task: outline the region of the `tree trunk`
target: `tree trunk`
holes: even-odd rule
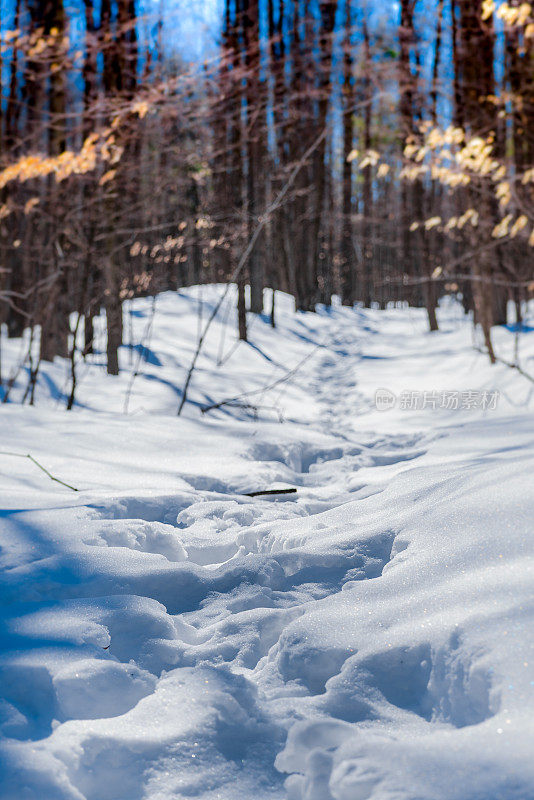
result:
[[[352,163],[349,159],[353,146],[354,133],[353,128],[353,123],[355,96],[355,78],[353,72],[352,39],[352,0],[346,0],[345,24],[344,59],[343,92],[344,106],[343,129],[343,158],[342,213],[343,217],[342,236],[341,298],[343,303],[347,305],[352,305],[357,297],[357,274],[356,255],[353,244],[352,207]]]
[[[245,291],[246,287],[246,281],[244,277],[240,277],[238,280],[238,324],[239,340],[247,342],[247,330],[246,307]]]
[[[245,51],[245,64],[247,72],[246,102],[247,116],[247,219],[248,237],[251,237],[256,226],[261,205],[259,196],[263,177],[261,173],[263,128],[261,124],[264,104],[263,91],[260,95],[260,40],[259,17],[259,0],[244,0],[243,28]],[[249,256],[248,267],[250,286],[250,311],[258,314],[263,312],[264,269],[262,247],[263,238],[261,234]]]

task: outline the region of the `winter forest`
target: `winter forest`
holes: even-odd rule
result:
[[[200,283],[238,282],[239,338],[247,339],[247,313],[268,313],[276,325],[276,289],[292,294],[297,309],[310,311],[338,294],[343,304],[385,305],[399,301],[427,309],[430,331],[438,328],[435,310],[440,296],[456,295],[481,329],[490,360],[494,361],[491,327],[507,323],[507,301],[514,302],[516,322],[532,292],[534,232],[533,48],[534,20],[530,4],[459,1],[383,3],[228,0],[205,11],[203,3],[158,10],[132,2],[86,1],[83,6],[3,0],[2,43],[0,293],[3,336],[17,337],[28,327],[40,345],[31,367],[31,399],[41,360],[89,358],[93,347],[93,320],[104,306],[107,320],[107,370],[118,373],[117,348],[124,342],[123,307],[127,299]],[[176,18],[191,15],[189,28],[180,28]],[[2,375],[4,399],[9,392],[9,375]]]
[[[534,4],[513,0],[0,0],[0,800],[533,800],[534,620],[532,604],[534,485]]]

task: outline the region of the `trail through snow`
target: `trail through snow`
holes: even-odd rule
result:
[[[192,413],[185,420],[148,414],[130,418],[84,410],[69,416],[45,409],[5,408],[2,419],[3,443],[33,453],[83,489],[77,496],[47,483],[26,464],[15,464],[2,492],[3,603],[0,722],[2,734],[1,800],[134,800],[271,798],[293,800],[518,800],[534,798],[532,707],[534,688],[532,641],[532,547],[534,435],[528,413],[482,415],[380,414],[374,410],[373,390],[387,384],[395,391],[423,375],[429,389],[442,388],[447,369],[476,388],[487,385],[489,371],[480,362],[474,371],[466,331],[444,314],[445,332],[431,339],[410,312],[340,312],[283,319],[275,356],[283,360],[287,348],[324,345],[292,388],[281,386],[277,403],[287,403],[287,423],[239,419],[223,410],[211,420]],[[205,367],[204,396],[227,389],[212,364]],[[297,486],[297,495],[248,498],[244,491]]]

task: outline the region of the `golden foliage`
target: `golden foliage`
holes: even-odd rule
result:
[[[501,211],[510,208],[514,197],[513,184],[520,181],[523,185],[534,183],[534,167],[519,175],[508,161],[502,161],[495,156],[495,134],[491,131],[485,136],[469,136],[460,128],[450,127],[444,130],[427,121],[420,126],[420,140],[412,135],[406,142],[404,153],[406,162],[399,175],[403,179],[414,181],[425,175],[451,189],[473,183],[478,191],[483,186],[492,191]],[[453,216],[442,226],[440,217],[432,217],[423,223],[426,230],[437,228],[447,233],[464,228],[468,222],[473,227],[479,226],[479,213],[472,207],[459,216]],[[491,233],[494,238],[516,237],[528,226],[528,215],[522,214],[514,218],[514,213],[509,213],[494,226]],[[421,223],[413,223],[409,230],[416,231]],[[528,242],[534,247],[534,232]]]
[[[115,168],[110,170],[106,171],[101,177],[99,181],[99,185],[102,186],[111,181],[115,176],[116,172]]]
[[[369,149],[371,150],[367,150],[362,159],[359,163],[358,166],[359,169],[364,169],[369,166],[376,166],[380,159],[380,153],[375,150]]]
[[[495,226],[492,232],[492,238],[503,238],[507,236],[509,231],[509,226],[513,216],[512,214],[508,214]]]
[[[522,3],[518,6],[512,6],[505,2],[499,6],[496,12],[496,16],[504,21],[505,24],[511,27],[518,26],[524,26],[532,15],[532,8],[531,4],[526,2]],[[493,2],[493,8],[495,8],[495,4]]]
[[[29,154],[22,157],[16,162],[0,171],[0,189],[13,181],[23,182],[36,178],[45,177],[53,174],[58,183],[75,174],[86,174],[93,171],[99,162],[107,162],[111,165],[117,164],[121,159],[124,149],[116,140],[117,129],[122,125],[129,114],[135,114],[142,118],[148,113],[149,107],[148,102],[136,100],[132,103],[125,113],[116,115],[113,119],[111,126],[100,131],[91,133],[84,141],[81,150],[77,153],[71,150],[66,150],[56,156],[45,156],[38,154]],[[108,170],[99,181],[100,185],[104,185],[114,177],[116,170]]]
[[[25,203],[24,210],[24,214],[28,214],[38,205],[40,201],[38,197],[32,197]]]
[[[57,182],[61,182],[73,174],[84,174],[95,169],[98,157],[98,149],[100,142],[100,135],[92,133],[85,141],[79,153],[67,150],[56,156],[26,155],[13,164],[0,171],[0,189],[15,180],[22,182],[35,178],[43,177],[54,174]]]
[[[523,214],[518,217],[510,230],[510,236],[513,238],[522,230],[525,228],[528,223],[527,217]]]
[[[132,106],[132,112],[135,113],[142,119],[146,116],[149,110],[149,105],[147,101],[144,100],[140,100],[135,102]]]

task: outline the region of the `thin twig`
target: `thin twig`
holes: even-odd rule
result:
[[[506,360],[498,356],[495,356],[496,361],[508,367],[517,371],[524,377],[531,382],[534,383],[534,376],[531,375],[523,370],[521,366],[517,363],[513,363]],[[487,356],[487,351],[479,347],[475,347],[475,350]]]
[[[7,301],[11,298],[26,300],[33,294],[41,289],[47,288],[49,284],[53,283],[57,277],[59,277],[62,273],[61,269],[35,283],[29,289],[24,292],[19,292],[11,290],[2,290],[0,293],[0,300]]]
[[[2,399],[2,403],[4,404],[8,403],[11,392],[15,384],[19,374],[29,357],[29,353],[25,352],[24,358],[19,357],[19,361],[17,367],[13,369],[11,374],[7,382],[7,386]],[[22,338],[21,340],[21,345],[25,343]],[[30,340],[30,349],[31,347],[31,338]]]
[[[233,408],[239,408],[252,413],[254,420],[258,420],[258,411],[262,410],[265,411],[273,411],[278,417],[279,424],[284,422],[284,418],[282,410],[278,407],[274,405],[260,404],[255,404],[237,401],[226,403]]]
[[[266,386],[262,387],[242,393],[234,397],[226,399],[210,405],[201,407],[201,413],[207,413],[208,411],[215,410],[225,405],[233,403],[242,399],[266,392],[285,382],[295,375],[298,371],[316,352],[320,348],[324,347],[324,344],[319,343],[293,368],[284,375],[274,381]]]
[[[259,491],[244,493],[245,496],[253,497],[265,495],[289,494],[293,494],[297,493],[297,488],[287,488],[285,489],[276,489]]]
[[[0,455],[24,458],[29,459],[33,463],[48,476],[51,480],[56,482],[72,490],[73,491],[78,492],[79,490],[71,485],[54,476],[41,464],[30,454],[25,454],[6,451],[0,451]]]

